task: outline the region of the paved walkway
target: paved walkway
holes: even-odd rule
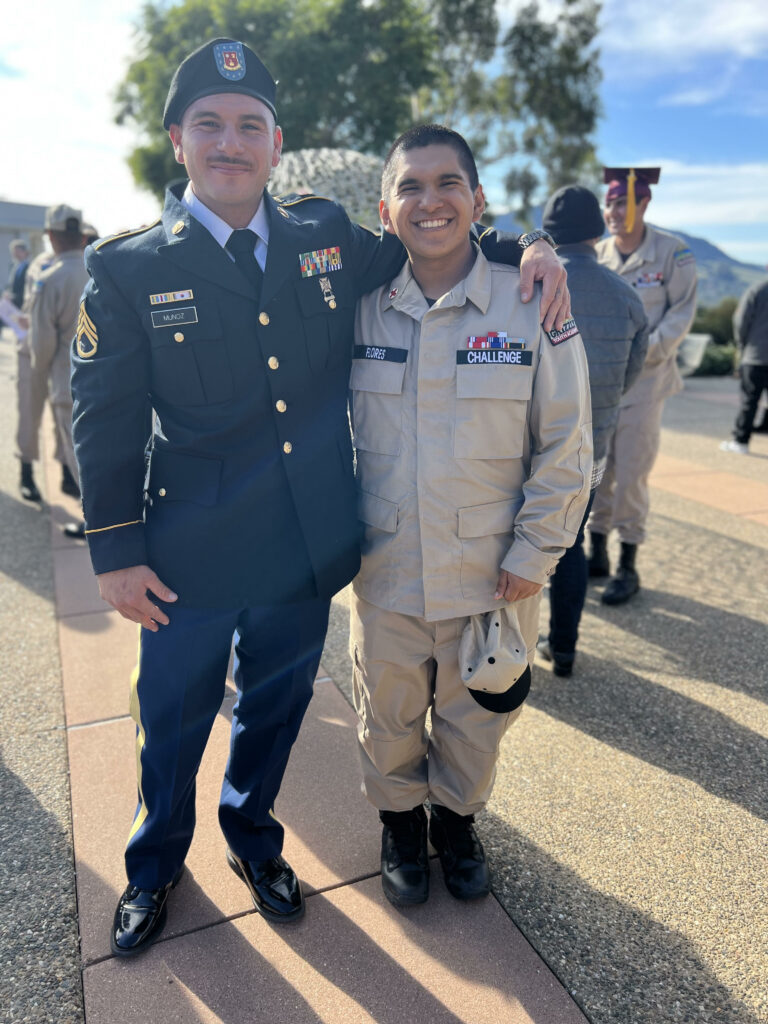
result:
[[[0,944],[8,969],[0,980],[0,1021],[64,1024],[197,1024],[363,1024],[496,1024],[659,1024],[682,1021],[752,1024],[768,1021],[766,942],[758,938],[766,923],[766,665],[768,657],[765,556],[768,545],[768,435],[755,438],[753,456],[740,458],[715,452],[734,415],[734,381],[694,382],[671,405],[654,481],[654,535],[640,564],[645,590],[631,605],[608,614],[593,593],[588,605],[576,674],[566,685],[538,666],[529,706],[505,740],[494,799],[480,826],[493,860],[496,896],[472,905],[459,904],[446,893],[436,860],[430,902],[403,914],[390,906],[380,893],[377,817],[360,793],[353,716],[348,701],[345,594],[337,599],[315,694],[276,809],[287,830],[285,851],[309,894],[306,918],[299,925],[271,928],[254,911],[244,888],[227,866],[215,814],[234,695],[230,684],[198,777],[198,827],[162,940],[136,962],[110,956],[107,929],[123,882],[122,852],[135,795],[134,727],[127,713],[127,681],[134,663],[137,630],[100,602],[84,546],[64,539],[59,526],[78,510],[59,494],[56,464],[45,463],[51,520],[16,500],[15,465],[0,477],[0,521],[11,524],[13,551],[4,551],[2,616],[10,676],[3,679],[4,745],[0,880],[11,912],[0,920]],[[12,362],[7,343],[0,345],[0,399],[9,396]],[[10,464],[12,413],[5,413],[5,450]],[[64,771],[69,766],[71,819]]]

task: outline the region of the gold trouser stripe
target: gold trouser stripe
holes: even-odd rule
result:
[[[100,532],[104,532],[109,530],[128,526],[129,525],[134,525],[142,522],[142,520],[135,520],[132,521],[102,528],[86,529],[85,533],[90,534]]]
[[[136,746],[137,778],[140,806],[133,823],[128,838],[129,843],[147,817],[148,811],[144,797],[142,786],[142,767],[141,756],[145,741],[145,734],[141,719],[141,712],[138,694],[138,683],[141,661],[141,627],[139,627],[139,637],[137,663],[131,675],[130,692],[130,713],[137,727]]]

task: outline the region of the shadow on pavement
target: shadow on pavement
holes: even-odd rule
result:
[[[536,671],[527,704],[601,741],[664,770],[687,778],[714,795],[742,806],[752,814],[768,820],[768,740],[738,724],[722,713],[606,661],[579,652],[578,669],[564,687],[551,673]]]
[[[55,817],[49,813],[16,774],[0,758],[0,837],[2,849],[0,860],[0,941],[3,968],[0,972],[0,1004],[2,1019],[10,1021],[68,1022],[83,1021],[82,992],[79,984],[77,918],[73,885],[72,852],[69,838]],[[63,735],[40,734],[34,742],[63,742]]]
[[[495,814],[487,812],[478,820],[479,829],[494,866],[512,865],[507,877],[494,876],[494,892],[506,911],[594,1024],[659,1024],[676,1022],[734,1024],[762,1024],[743,1003],[736,1001],[700,957],[697,947],[683,936],[635,909],[595,889]]]

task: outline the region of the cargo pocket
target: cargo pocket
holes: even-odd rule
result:
[[[527,429],[527,410],[532,391],[533,371],[529,366],[473,364],[456,366],[456,393],[454,435],[454,457],[462,459],[491,459],[520,458],[524,450],[524,440]]]
[[[402,395],[406,363],[372,359],[353,359],[349,386],[353,393],[352,404],[352,421],[354,444],[357,449],[385,455],[397,455],[401,452],[402,436]]]
[[[462,596],[466,598],[488,600],[493,594],[502,562],[512,544],[515,517],[523,501],[522,497],[458,509],[458,534],[461,544],[460,584]]]

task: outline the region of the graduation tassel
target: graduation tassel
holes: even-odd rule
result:
[[[627,195],[625,225],[628,234],[632,232],[634,226],[636,213],[636,197],[635,190],[636,174],[634,169],[630,169],[627,178]]]

